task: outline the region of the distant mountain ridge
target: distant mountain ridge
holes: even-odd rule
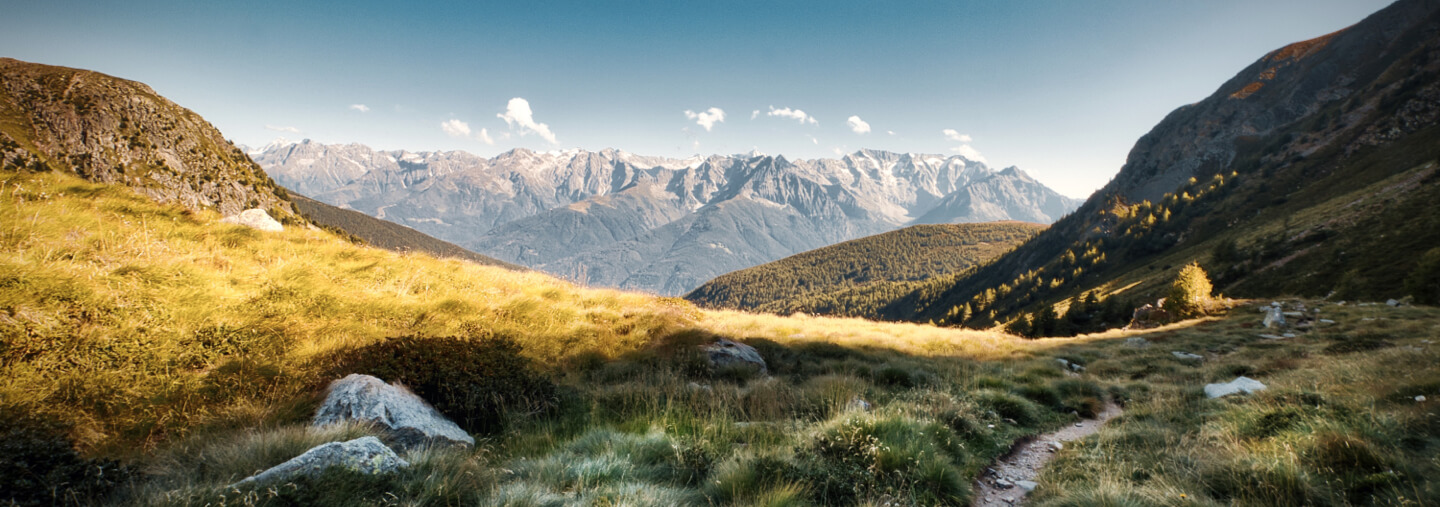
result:
[[[308,141],[278,142],[249,152],[279,183],[327,203],[399,223],[498,259],[539,269],[581,283],[680,295],[719,275],[808,250],[917,223],[974,222],[1013,219],[1049,223],[1075,207],[1076,201],[1054,192],[1014,167],[1000,172],[963,157],[861,150],[838,159],[794,160],[759,153],[679,159],[642,156],[618,150],[535,152],[518,148],[489,159],[465,152],[377,151],[362,145],[327,145]]]

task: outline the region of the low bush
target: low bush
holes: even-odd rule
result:
[[[536,371],[530,360],[520,354],[521,349],[514,339],[504,336],[494,336],[486,338],[402,336],[381,341],[344,354],[335,376],[356,373],[370,374],[389,382],[400,382],[468,431],[479,433],[497,433],[505,428],[506,420],[512,412],[518,415],[534,415],[548,412],[556,408],[558,397],[556,385]]]

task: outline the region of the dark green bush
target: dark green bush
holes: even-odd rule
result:
[[[465,337],[429,337],[405,336],[390,339],[350,352],[341,361],[337,376],[352,373],[370,374],[389,382],[400,382],[468,431],[479,433],[494,433],[504,430],[507,416],[549,413],[558,405],[557,387],[547,378],[536,372],[530,360],[520,355],[521,348],[513,339],[503,336],[476,339]]]
[[[1034,403],[1026,399],[1011,394],[991,391],[982,393],[977,397],[977,402],[995,412],[998,416],[1015,421],[1017,425],[1025,426],[1034,425],[1039,419],[1039,410]]]
[[[69,429],[61,424],[12,406],[0,406],[0,504],[24,506],[57,505],[91,505],[99,503],[118,485],[128,480],[130,470],[112,461],[87,459],[77,453],[67,435]]]
[[[1440,248],[1433,248],[1423,255],[1417,265],[1404,280],[1404,287],[1407,293],[1415,298],[1415,303],[1430,305],[1440,305]]]

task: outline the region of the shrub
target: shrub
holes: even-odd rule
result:
[[[130,471],[111,461],[85,459],[76,452],[67,436],[68,428],[44,418],[23,412],[15,406],[0,407],[0,504],[25,506],[34,505],[85,505],[97,503],[120,483],[127,480]]]
[[[516,411],[528,414],[546,413],[555,408],[558,402],[557,388],[549,379],[537,373],[530,360],[520,355],[521,347],[511,338],[503,335],[489,338],[404,336],[387,340],[355,350],[341,360],[337,377],[350,373],[370,374],[390,382],[402,383],[469,432],[494,433],[504,430],[506,415]]]
[[[1038,420],[1038,408],[1032,401],[1011,394],[989,391],[977,395],[977,401],[983,406],[987,407],[1001,417],[1015,421],[1017,425],[1026,426],[1035,424]]]
[[[1430,305],[1440,305],[1440,248],[1433,248],[1425,253],[1421,258],[1415,269],[1407,276],[1404,282],[1405,291],[1415,298],[1415,303]]]
[[[1181,268],[1172,284],[1163,308],[1178,318],[1190,318],[1204,315],[1208,313],[1212,304],[1212,295],[1213,287],[1205,271],[1197,263],[1193,262]]]

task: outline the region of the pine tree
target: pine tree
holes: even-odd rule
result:
[[[1205,271],[1195,261],[1181,268],[1170,288],[1165,304],[1165,309],[1178,318],[1190,318],[1207,314],[1211,304],[1213,287]]]

